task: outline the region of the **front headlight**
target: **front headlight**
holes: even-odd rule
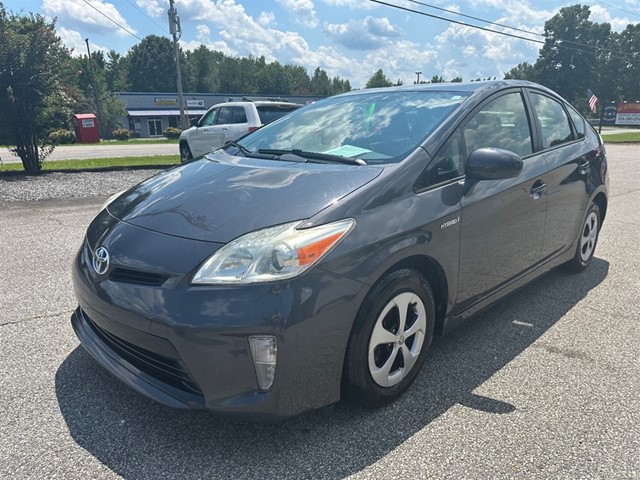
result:
[[[192,284],[241,284],[267,282],[287,279],[297,276],[309,268],[334,247],[351,229],[356,222],[352,219],[346,219],[336,222],[302,230],[295,229],[301,222],[299,221],[268,228],[249,233],[229,243],[216,252],[207,260],[193,277]]]

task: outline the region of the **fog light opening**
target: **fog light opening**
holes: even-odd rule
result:
[[[275,375],[277,356],[277,341],[275,336],[265,335],[261,336],[249,336],[249,343],[254,363],[259,389],[263,391],[269,390],[273,383]]]

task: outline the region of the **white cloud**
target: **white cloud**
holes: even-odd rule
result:
[[[58,35],[61,39],[63,44],[68,48],[72,49],[72,55],[75,56],[87,55],[86,44],[84,39],[79,32],[62,27],[56,29]],[[90,47],[92,52],[99,50],[105,52],[109,52],[108,48],[91,42]]]
[[[465,26],[451,25],[444,32],[436,37],[436,41],[440,55],[440,60],[446,66],[440,65],[443,76],[448,77],[445,73],[445,67],[452,71],[455,66],[457,72],[466,71],[470,77],[464,79],[469,81],[471,78],[493,76],[502,78],[504,72],[509,70],[515,65],[524,61],[535,62],[540,45]],[[451,58],[457,61],[450,63]]]
[[[57,17],[59,21],[67,26],[77,30],[88,29],[93,31],[110,32],[123,36],[130,34],[105,17],[110,18],[131,32],[136,33],[135,29],[128,24],[113,4],[99,0],[88,0],[92,7],[88,6],[86,3],[73,0],[43,0],[42,9],[45,13],[52,17]]]
[[[380,5],[368,0],[323,0],[324,3],[330,6],[339,7],[344,7],[356,10],[367,10],[374,9]]]
[[[161,16],[167,12],[168,8],[168,2],[162,2],[159,0],[136,0],[136,5],[141,8],[150,16],[156,18]]]
[[[612,17],[609,11],[605,8],[599,5],[594,5],[589,7],[591,11],[591,16],[590,14],[589,20],[596,23],[609,23],[611,26],[613,31],[620,32],[624,30],[627,25],[634,22],[627,18]]]
[[[265,27],[274,23],[275,21],[275,17],[274,13],[269,11],[270,12],[261,12],[257,20],[259,24]]]
[[[202,24],[196,26],[196,36],[197,40],[189,41],[180,40],[179,43],[181,48],[184,50],[192,51],[203,45],[212,50],[220,51],[229,56],[237,56],[238,52],[231,48],[229,46],[225,41],[212,41],[210,37],[211,32],[209,26]]]
[[[318,26],[319,22],[315,11],[313,2],[310,0],[277,0],[283,7],[289,11],[296,23],[310,28],[314,28]]]
[[[379,69],[382,69],[387,77],[394,82],[400,79],[406,84],[411,82],[415,77],[415,71],[423,70],[428,71],[427,67],[433,63],[437,57],[436,51],[430,47],[426,48],[422,48],[410,41],[399,41],[378,50],[370,52],[366,55],[362,63],[363,64],[357,68],[365,73],[360,79],[361,84],[365,84],[369,77]],[[355,74],[359,72],[352,72]]]
[[[382,18],[366,17],[365,19],[359,20],[351,20],[350,22],[341,24],[329,24],[325,25],[325,32],[338,43],[349,48],[359,50],[370,50],[380,48],[390,43],[390,39],[401,35],[400,30],[393,25],[387,18]]]

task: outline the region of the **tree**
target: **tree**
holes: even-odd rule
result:
[[[185,58],[186,67],[184,71],[184,81],[185,91],[190,92],[217,92],[219,89],[219,70],[225,55],[221,52],[209,50],[206,46],[202,45],[191,52],[187,52]]]
[[[311,93],[315,95],[332,95],[332,86],[326,71],[317,67],[315,71],[310,83],[311,89]]]
[[[598,69],[598,46],[605,46],[608,42],[608,38],[612,30],[608,23],[598,24],[589,21],[590,8],[581,4],[561,8],[560,12],[545,22],[545,27],[544,31],[546,39],[539,56],[534,66],[539,82],[559,93],[570,101],[584,97],[587,89],[593,86]]]
[[[128,80],[133,91],[144,92],[173,92],[177,91],[176,69],[174,57],[174,48],[171,41],[167,38],[154,35],[148,35],[139,43],[132,47],[127,56],[129,65]]]
[[[504,75],[504,79],[509,79],[526,80],[536,82],[538,77],[538,75],[533,65],[532,65],[527,62],[523,62],[514,67],[508,72]]]
[[[459,83],[463,82],[463,81],[462,77],[458,76],[454,78],[450,81],[453,83]]]
[[[435,84],[438,83],[444,83],[445,81],[443,77],[442,76],[434,75],[433,75],[429,83]]]
[[[110,50],[107,54],[107,57],[105,73],[106,87],[109,92],[121,92],[128,91],[130,88],[128,81],[128,59],[123,57],[114,50]]]
[[[118,122],[118,118],[126,117],[128,114],[125,103],[121,100],[117,99],[111,92],[99,100],[101,103],[101,116],[102,122],[101,126],[101,131],[107,138],[111,138],[113,130],[119,127],[125,127]]]
[[[307,95],[311,93],[311,80],[305,68],[301,66],[285,65],[284,68],[291,80],[292,93],[295,95]]]
[[[48,142],[48,130],[66,124],[69,120],[72,100],[66,96],[60,80],[70,59],[70,53],[62,44],[61,39],[55,35],[55,22],[46,20],[43,16],[31,14],[23,16],[7,12],[0,2],[0,130],[11,133],[16,146],[14,152],[21,158],[25,171],[40,171],[44,160],[55,147]]]
[[[365,88],[391,87],[394,84],[387,78],[382,69],[377,70],[367,82]]]

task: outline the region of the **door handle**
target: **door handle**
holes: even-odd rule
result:
[[[582,157],[581,158],[578,165],[578,167],[579,173],[584,175],[588,173],[590,169],[590,164],[589,162],[586,158]]]
[[[535,200],[539,199],[542,195],[542,194],[546,189],[547,187],[545,183],[540,180],[537,180],[533,185],[530,191],[530,196]]]

